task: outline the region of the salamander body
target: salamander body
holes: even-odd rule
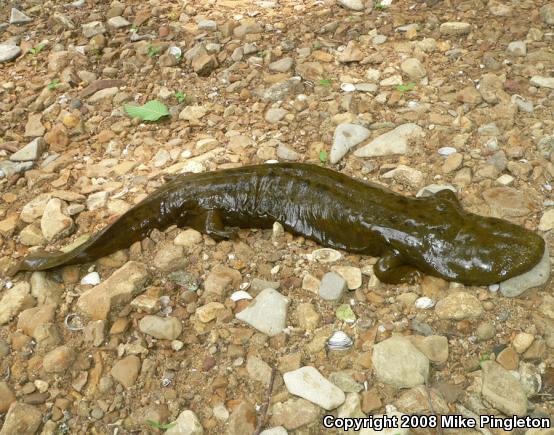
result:
[[[293,163],[249,166],[204,173],[179,176],[164,185],[88,240],[70,252],[31,254],[19,263],[18,270],[44,270],[60,266],[89,262],[110,254],[146,237],[153,228],[164,229],[171,225],[194,228],[219,240],[231,238],[237,228],[270,228],[275,221],[280,222],[287,231],[311,239],[322,245],[360,254],[381,257],[373,268],[380,281],[391,283],[408,282],[423,273],[470,285],[486,285],[499,282],[528,271],[540,261],[545,249],[543,237],[521,227],[500,219],[485,217],[464,211],[452,191],[444,190],[431,197],[409,198],[317,165]]]

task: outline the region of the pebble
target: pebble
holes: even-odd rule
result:
[[[260,382],[266,386],[270,383],[272,368],[260,358],[252,355],[247,357],[246,369],[250,378],[256,381]]]
[[[352,376],[348,372],[344,371],[334,372],[329,375],[329,380],[341,389],[344,393],[358,393],[364,389],[363,385],[355,381]]]
[[[345,396],[344,392],[331,382],[322,376],[320,372],[315,368],[311,366],[305,366],[296,370],[284,373],[283,377],[287,390],[292,394],[303,398],[329,411],[338,407],[345,401]]]
[[[260,431],[260,435],[288,435],[288,433],[284,426],[277,426],[262,431],[261,433]]]
[[[178,246],[182,246],[185,248],[190,248],[194,246],[202,243],[203,238],[201,233],[193,229],[189,228],[179,233],[174,239],[173,243]]]
[[[322,263],[332,263],[337,261],[342,258],[342,254],[334,249],[328,248],[315,249],[311,254],[311,258],[316,261]]]
[[[353,124],[339,124],[336,128],[334,134],[332,147],[331,148],[329,160],[331,164],[335,164],[341,160],[351,148],[366,140],[370,135],[370,131],[361,125]]]
[[[181,412],[177,418],[173,423],[174,425],[164,432],[167,435],[204,435],[204,430],[200,421],[194,412],[190,410],[186,410]]]
[[[109,193],[105,191],[100,191],[102,192],[98,192],[88,195],[86,202],[86,206],[89,211],[93,211],[97,210],[106,206],[109,197]]]
[[[516,352],[520,354],[524,353],[531,345],[535,339],[534,335],[529,333],[521,332],[516,335],[512,341],[512,345]]]
[[[321,317],[314,307],[311,303],[300,303],[297,307],[295,312],[297,320],[299,327],[307,331],[312,331],[316,329],[319,325],[320,319]]]
[[[274,289],[268,288],[259,293],[249,306],[240,312],[236,314],[236,318],[247,323],[259,331],[270,336],[276,335],[282,332],[286,325],[287,309],[290,301]]]
[[[8,410],[11,404],[15,402],[16,398],[14,394],[11,390],[9,386],[6,382],[0,381],[0,413],[5,414]]]
[[[90,272],[81,279],[80,284],[83,285],[96,285],[100,284],[100,275],[96,272]]]
[[[333,266],[332,271],[342,276],[346,282],[349,290],[355,290],[361,287],[362,283],[362,272],[360,268],[351,266]]]
[[[479,318],[483,312],[483,308],[480,301],[472,294],[465,292],[454,292],[447,296],[436,304],[435,311],[438,318],[440,319],[459,320]]]
[[[421,351],[416,348],[408,338],[400,336],[393,336],[373,346],[372,362],[374,370],[377,377],[380,381],[398,388],[410,388],[425,383],[429,374],[429,360]]]
[[[42,137],[37,137],[32,141],[22,148],[10,156],[10,161],[35,161],[41,156],[45,149],[45,145],[44,141]]]
[[[490,339],[493,338],[496,332],[494,325],[489,322],[483,322],[478,325],[478,326],[476,330],[476,334],[477,338],[481,341],[485,341]]]
[[[195,313],[199,320],[203,323],[208,323],[211,321],[216,319],[219,314],[225,311],[225,306],[218,302],[210,302],[198,308]]]
[[[545,251],[541,260],[537,265],[527,272],[521,275],[511,278],[500,283],[500,291],[504,297],[517,297],[530,288],[539,287],[547,283],[550,276],[551,266],[551,262],[548,248],[545,247]]]
[[[337,3],[341,6],[347,9],[356,11],[360,11],[364,10],[364,3],[360,0],[337,0]]]
[[[3,43],[1,44],[0,45],[0,63],[7,62],[12,60],[18,57],[21,53],[21,48],[16,45],[12,44],[9,44]]]
[[[271,124],[275,124],[282,120],[287,114],[288,112],[287,110],[280,108],[271,108],[266,111],[264,118],[267,122]]]
[[[554,77],[537,76],[533,76],[530,80],[530,84],[537,87],[542,87],[547,88],[554,89]]]
[[[56,348],[49,352],[44,356],[43,363],[43,368],[45,372],[50,373],[63,373],[70,368],[76,357],[76,353],[74,349],[68,346],[63,345]]]
[[[410,167],[404,165],[400,165],[394,169],[383,174],[381,178],[388,179],[392,179],[401,184],[407,185],[414,188],[418,188],[423,183],[424,179],[424,174],[420,171]]]
[[[132,24],[131,23],[121,16],[116,16],[108,19],[107,22],[108,26],[115,29],[118,29],[130,26]]]
[[[540,15],[544,23],[550,26],[554,26],[554,5],[550,3],[545,5],[540,9]]]
[[[50,242],[65,236],[72,232],[74,228],[73,220],[62,212],[62,207],[64,204],[59,198],[51,198],[46,205],[43,212],[40,224],[42,233],[46,240]]]
[[[243,401],[234,408],[228,421],[226,435],[240,435],[253,433],[256,427],[257,420],[255,408],[250,402]]]
[[[11,288],[4,291],[0,300],[0,325],[3,325],[7,323],[21,312],[26,309],[33,307],[36,303],[30,292],[31,288],[29,284],[25,282],[19,282]]]
[[[21,435],[32,435],[37,433],[42,422],[42,412],[35,406],[19,402],[14,402],[10,407],[4,419],[4,423],[0,431],[0,435]]]
[[[270,71],[284,73],[288,71],[292,68],[293,64],[293,59],[289,57],[285,57],[285,58],[280,59],[269,64],[268,67]]]
[[[19,10],[15,8],[12,8],[11,11],[9,23],[12,24],[24,24],[29,23],[33,21],[32,18],[29,17]]]
[[[449,36],[455,36],[464,35],[469,33],[471,29],[471,24],[464,22],[445,22],[440,25],[440,30],[441,34]]]
[[[102,34],[106,32],[106,30],[101,21],[93,21],[92,22],[86,23],[82,25],[82,32],[84,37],[87,38],[91,38],[98,34]]]
[[[124,304],[128,303],[139,293],[143,291],[143,287],[149,276],[147,267],[141,263],[130,261],[117,270],[108,278],[100,284],[82,293],[77,302],[78,309],[86,314],[93,320],[106,320],[111,310]]]
[[[516,217],[527,216],[534,207],[529,197],[519,190],[511,187],[493,187],[483,191],[482,195],[494,216],[503,218],[508,217]]]
[[[513,41],[508,44],[507,48],[507,52],[515,56],[519,56],[524,57],[527,53],[527,49],[525,41]]]
[[[416,58],[408,58],[401,63],[401,70],[407,75],[409,79],[415,80],[419,80],[426,76],[427,74],[426,70],[423,64]]]
[[[131,387],[135,382],[138,377],[140,371],[141,365],[140,358],[134,355],[130,355],[116,362],[112,368],[110,372],[111,376],[124,387],[127,388]]]
[[[30,114],[26,123],[24,137],[34,137],[43,136],[45,132],[45,128],[41,121],[42,114]]]
[[[496,362],[507,370],[517,370],[519,363],[519,357],[515,350],[511,347],[507,347],[501,351],[496,357]]]
[[[421,309],[428,309],[432,308],[435,304],[434,300],[428,297],[420,297],[416,299],[414,303],[416,308]],[[410,305],[412,304],[407,304]]]
[[[342,276],[336,273],[332,272],[327,272],[323,277],[320,284],[318,291],[319,296],[324,300],[333,301],[337,301],[341,299],[343,295],[347,288],[347,283]]]
[[[508,371],[498,364],[492,361],[486,361],[482,363],[483,375],[483,382],[481,391],[483,398],[489,402],[493,407],[507,415],[525,416],[527,412],[527,397],[520,384]]]
[[[366,145],[353,152],[356,157],[372,157],[385,156],[395,154],[406,154],[408,150],[408,143],[410,140],[424,136],[423,129],[417,125],[412,123],[406,123],[408,124],[403,124],[390,131],[379,136]]]
[[[542,216],[539,223],[538,229],[541,231],[549,231],[553,229],[554,229],[554,209],[550,209],[545,212]]]
[[[139,330],[144,333],[158,339],[169,340],[174,340],[182,333],[182,325],[180,320],[175,317],[162,317],[151,315],[145,315],[139,322]]]

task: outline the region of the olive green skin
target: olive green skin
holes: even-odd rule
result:
[[[545,245],[542,237],[521,227],[500,219],[484,217],[464,211],[451,191],[445,190],[431,197],[409,198],[317,165],[291,163],[250,166],[205,173],[177,176],[81,245],[68,253],[32,254],[19,263],[18,270],[44,270],[59,266],[89,262],[110,254],[146,237],[153,228],[164,229],[174,224],[180,227],[192,227],[217,239],[232,238],[237,228],[270,228],[275,221],[280,222],[287,231],[311,239],[322,245],[355,253],[381,257],[374,267],[377,276],[382,282],[394,283],[414,281],[420,272],[469,285],[485,285],[497,283],[530,270],[543,256]]]

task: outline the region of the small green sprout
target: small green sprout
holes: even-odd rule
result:
[[[46,46],[46,44],[45,43],[41,43],[34,47],[29,49],[28,52],[32,54],[34,56],[40,53]]]
[[[415,87],[415,83],[413,82],[411,82],[406,85],[399,85],[397,86],[397,90],[403,93],[409,91],[413,90]]]
[[[61,84],[59,79],[57,78],[55,79],[53,79],[47,86],[49,90],[54,90],[58,88]]]
[[[155,47],[151,45],[149,45],[147,54],[150,58],[154,58],[155,57],[160,53],[161,49],[160,47]]]
[[[151,426],[157,429],[167,430],[172,428],[176,426],[176,422],[164,424],[151,420],[147,420],[147,423]]]
[[[332,79],[320,79],[318,82],[319,85],[324,86],[330,86],[332,82]]]
[[[486,361],[490,360],[490,354],[488,353],[484,353],[481,357],[479,361],[479,366],[482,368],[483,363]]]
[[[324,165],[327,163],[328,159],[328,153],[325,151],[323,150],[319,152],[319,157],[320,163]]]
[[[386,9],[387,6],[381,3],[377,3],[376,5],[375,3],[375,9],[382,10]]]
[[[185,94],[182,92],[178,91],[174,94],[180,104],[182,104],[186,99],[186,94]]]

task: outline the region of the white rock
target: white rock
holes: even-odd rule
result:
[[[401,69],[410,79],[417,80],[421,79],[427,75],[426,70],[423,64],[416,58],[408,58],[401,63]]]
[[[89,195],[86,202],[87,210],[92,211],[105,207],[109,196],[109,193],[105,191],[100,191]]]
[[[10,156],[10,161],[33,161],[38,159],[41,155],[44,149],[45,142],[42,137],[37,137],[32,141],[22,148]]]
[[[335,164],[342,159],[343,156],[353,147],[367,139],[370,135],[370,131],[361,125],[353,124],[341,124],[336,127],[334,134],[333,143],[330,153],[330,163]]]
[[[540,220],[538,228],[541,231],[548,231],[554,228],[554,209],[550,209],[544,213]]]
[[[181,413],[175,421],[176,425],[164,432],[165,435],[203,435],[204,431],[202,426],[198,418],[194,412],[189,410],[186,410]]]
[[[533,76],[530,81],[530,82],[533,86],[551,88],[549,89],[554,89],[554,77],[534,76]]]
[[[428,297],[419,297],[415,302],[415,307],[419,309],[428,309],[432,308],[435,304],[434,300]]]
[[[131,23],[121,16],[116,16],[108,19],[107,24],[111,27],[115,29],[126,27],[131,25]]]
[[[24,24],[34,21],[29,17],[22,12],[15,8],[11,8],[11,12],[9,24]]]
[[[247,323],[259,331],[268,335],[273,336],[279,334],[286,326],[287,309],[289,304],[289,299],[285,297],[275,290],[268,288],[258,294],[248,307],[236,314],[236,318]]]
[[[3,43],[4,44],[0,44],[0,63],[5,62],[7,62],[14,59],[21,54],[21,48],[13,44],[9,44]]]
[[[293,394],[303,398],[327,410],[331,410],[336,408],[345,402],[345,393],[324,377],[321,374],[318,370],[310,366],[305,366],[296,370],[284,373],[283,378],[288,391]]]
[[[448,147],[442,147],[438,149],[438,154],[442,156],[448,156],[452,154],[457,152],[457,150],[456,148],[447,146]]]
[[[354,155],[358,157],[369,157],[384,156],[394,154],[406,154],[409,140],[425,136],[423,129],[416,124],[409,123],[398,126],[393,130],[383,134],[374,139],[370,143],[355,151]]]
[[[361,11],[364,9],[364,5],[362,1],[360,0],[337,0],[337,3],[341,6],[347,9],[357,11]]]
[[[96,285],[100,284],[100,277],[98,273],[99,272],[91,272],[86,275],[81,279],[80,284],[83,285]]]

